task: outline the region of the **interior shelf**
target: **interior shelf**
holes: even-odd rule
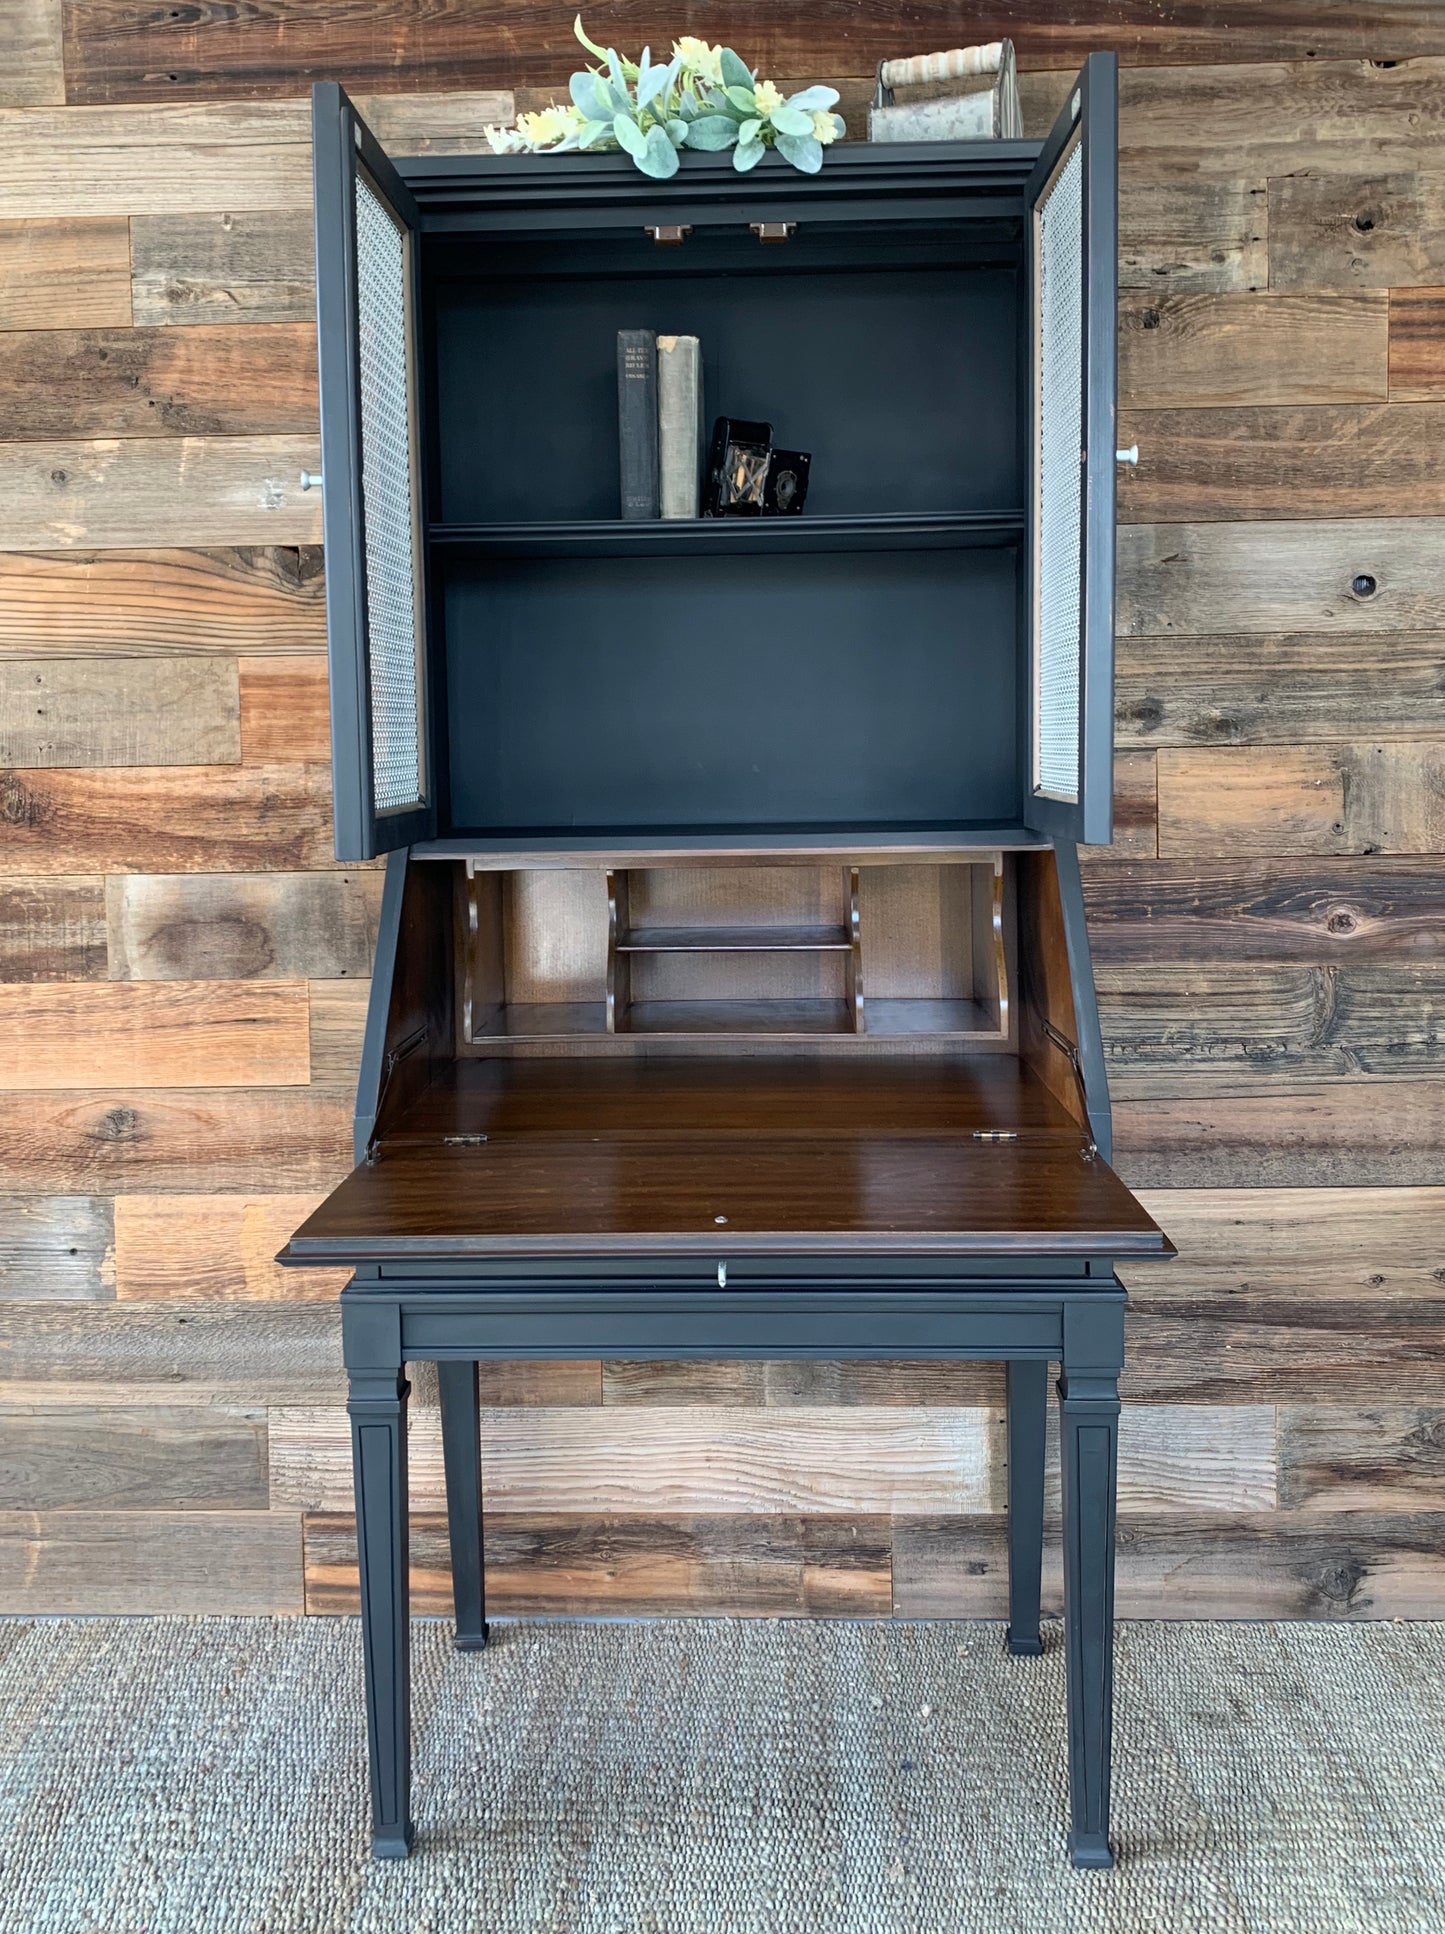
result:
[[[781,927],[773,928],[638,928],[619,935],[615,951],[630,954],[661,953],[741,953],[849,951],[853,942],[847,929],[841,926]]]
[[[967,548],[1012,542],[1023,534],[1025,519],[1022,508],[955,513],[908,512],[864,515],[678,519],[672,520],[432,524],[428,533],[431,545],[442,552],[495,557],[588,557],[658,555],[841,552]]]

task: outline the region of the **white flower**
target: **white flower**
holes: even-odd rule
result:
[[[723,84],[721,65],[722,45],[711,46],[703,39],[692,36],[682,36],[673,43],[673,53],[681,57],[686,69],[714,87],[721,88]]]
[[[842,125],[837,116],[827,110],[812,111],[811,118],[815,137],[822,146],[830,145],[838,138]]]
[[[523,144],[515,128],[504,128],[500,126],[486,126],[483,131],[492,153],[499,155],[517,151]]]
[[[777,107],[781,105],[784,98],[775,84],[768,79],[755,83],[754,94],[756,110],[759,117],[766,117]]]

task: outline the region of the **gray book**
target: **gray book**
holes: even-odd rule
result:
[[[660,516],[665,519],[696,518],[700,513],[700,485],[704,451],[702,369],[699,338],[688,335],[658,335],[657,340]]]

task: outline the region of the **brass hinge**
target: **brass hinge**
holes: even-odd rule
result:
[[[468,1133],[443,1136],[443,1145],[450,1147],[471,1147],[486,1144],[489,1138],[485,1133]]]
[[[1017,1131],[989,1130],[975,1130],[972,1135],[973,1140],[990,1143],[1013,1143],[1018,1141],[1019,1137]]]

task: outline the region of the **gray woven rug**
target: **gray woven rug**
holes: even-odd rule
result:
[[[407,1863],[372,1864],[365,1853],[359,1641],[351,1620],[159,1619],[0,1623],[0,1928],[14,1934],[186,1934],[213,1929],[275,1934],[482,1934],[1031,1934],[1118,1929],[1140,1934],[1431,1934],[1445,1923],[1445,1625],[1131,1625],[1119,1633],[1115,1872],[1075,1875],[1065,1865],[1062,1660],[1056,1632],[1043,1660],[1009,1661],[996,1626],[725,1621],[499,1627],[486,1655],[454,1654],[442,1625],[415,1628],[418,1849]]]

